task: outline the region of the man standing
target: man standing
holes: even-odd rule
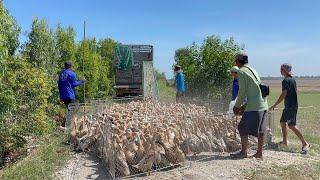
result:
[[[262,150],[264,141],[264,135],[266,128],[267,121],[266,116],[267,116],[268,104],[266,98],[263,98],[259,85],[260,83],[260,78],[255,70],[248,65],[248,56],[244,54],[238,54],[235,59],[236,65],[240,68],[238,72],[239,84],[239,90],[238,97],[235,104],[234,110],[234,114],[238,115],[242,114],[242,118],[238,126],[238,129],[241,137],[241,141],[242,149],[239,153],[231,154],[232,157],[239,158],[247,158],[248,140],[248,136],[250,135],[258,137],[258,148],[257,153],[253,156],[256,158],[263,158]],[[241,104],[246,100],[246,104]]]
[[[233,108],[238,95],[239,87],[238,76],[238,72],[239,68],[237,66],[233,66],[235,67],[232,67],[229,71],[233,79],[232,88],[232,97],[231,101],[229,105],[229,109],[228,113],[231,114],[233,114]]]
[[[296,134],[301,141],[302,143],[302,149],[301,153],[306,154],[309,150],[311,146],[311,145],[306,142],[301,132],[300,131],[296,126],[296,120],[298,108],[297,89],[296,82],[294,78],[292,76],[292,67],[291,65],[286,63],[281,65],[281,75],[284,76],[284,80],[282,82],[282,93],[275,104],[269,108],[271,109],[269,110],[274,110],[278,104],[280,104],[284,99],[284,102],[285,108],[284,108],[280,122],[282,128],[282,132],[283,140],[280,144],[287,146],[287,124],[290,129]]]
[[[63,64],[65,65],[65,69],[60,73],[59,78],[58,84],[60,96],[60,101],[62,101],[68,109],[68,106],[69,104],[74,102],[76,98],[74,88],[83,84],[84,84],[85,80],[85,79],[78,81],[77,82],[76,75],[72,70],[72,65],[70,61],[67,61]]]
[[[232,101],[235,101],[237,99],[239,88],[238,76],[238,72],[239,68],[236,66],[235,66],[231,68],[230,71],[231,75],[233,79],[232,90]]]
[[[175,78],[176,88],[177,93],[176,94],[176,101],[177,103],[181,102],[181,98],[184,97],[185,90],[184,77],[183,70],[182,72],[181,66],[177,65],[176,65],[174,69],[175,74],[176,74]]]

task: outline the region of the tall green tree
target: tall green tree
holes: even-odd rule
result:
[[[19,45],[19,41],[18,37],[20,33],[20,28],[17,24],[16,20],[10,15],[8,11],[4,6],[2,1],[0,1],[0,107],[0,120],[4,114],[14,107],[15,101],[14,94],[11,90],[7,82],[5,75],[7,68],[9,60],[13,59],[14,54]]]
[[[112,66],[115,43],[112,39],[103,39],[99,41],[93,38],[89,38],[84,41],[81,41],[78,46],[76,56],[78,67],[77,71],[80,77],[86,77],[85,93],[87,99],[98,98],[104,98],[108,97],[111,93],[113,88],[112,87]],[[80,87],[77,91],[77,95],[82,102],[83,98],[84,87]],[[83,67],[85,71],[83,73]]]
[[[98,42],[98,51],[101,57],[101,62],[99,68],[101,73],[99,75],[99,93],[96,95],[100,98],[102,98],[106,97],[112,93],[113,88],[112,88],[114,73],[113,67],[114,59],[114,55],[116,43],[115,41],[109,38],[107,39],[103,39]]]
[[[183,48],[177,50],[175,54],[175,63],[182,66],[186,77],[187,91],[192,95],[199,95],[203,97],[209,97],[222,100],[225,99],[229,99],[230,88],[231,78],[228,71],[234,64],[234,55],[243,49],[237,44],[235,42],[233,38],[230,38],[224,41],[223,41],[217,36],[208,36],[199,47],[195,42],[191,46]]]
[[[8,11],[4,6],[2,1],[0,1],[0,61],[10,56],[13,56],[18,46],[19,46],[19,42],[18,37],[20,33],[20,28],[17,24],[16,20],[11,16],[10,15]]]
[[[85,77],[86,81],[85,86],[81,86],[80,88],[77,88],[77,95],[82,102],[84,99],[83,95],[84,89],[85,87],[85,94],[87,99],[94,98],[96,98],[96,92],[97,92],[99,88],[98,89],[99,69],[99,64],[101,61],[101,57],[98,53],[97,48],[97,43],[96,39],[87,39],[85,40],[80,42],[79,46],[78,46],[76,55],[77,59],[77,63],[79,64],[78,71],[78,75],[81,77]]]
[[[76,55],[77,45],[75,41],[76,32],[75,32],[74,28],[70,26],[66,28],[59,24],[56,29],[55,34],[56,49],[58,56],[58,65],[59,69],[63,69],[65,67],[63,66],[65,61],[71,61],[74,69],[77,69],[78,67],[76,59]]]
[[[51,103],[55,103],[59,100],[58,96],[57,81],[59,69],[58,70],[59,57],[59,53],[56,48],[55,37],[53,30],[49,28],[48,24],[46,20],[36,18],[32,21],[31,30],[28,34],[28,40],[24,45],[22,51],[23,56],[32,66],[36,68],[41,69],[46,72],[47,76],[47,81],[51,86],[52,95],[50,96],[49,100]]]
[[[48,73],[51,79],[55,78],[57,73],[57,66],[58,62],[57,57],[57,53],[55,47],[54,35],[51,29],[50,29],[46,20],[42,19],[35,18],[32,23],[31,30],[31,31],[28,35],[28,40],[26,44],[24,46],[23,52],[26,58],[34,67],[41,68],[45,69]]]

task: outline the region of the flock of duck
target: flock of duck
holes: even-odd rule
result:
[[[83,117],[73,118],[72,126],[70,131],[71,139],[78,149],[86,151],[95,145],[100,153],[110,173],[119,177],[124,176],[151,171],[157,168],[161,168],[180,164],[185,162],[188,155],[196,155],[205,152],[232,152],[241,149],[240,137],[237,131],[237,117],[223,114],[217,114],[204,107],[191,104],[169,104],[150,100],[148,101],[135,101],[127,103],[118,103],[109,105],[94,114],[89,114]],[[254,144],[254,140],[250,140],[250,144]]]

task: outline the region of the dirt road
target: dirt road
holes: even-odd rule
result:
[[[230,159],[229,154],[226,153],[222,154],[207,155],[203,153],[196,158],[208,158],[201,160],[191,160],[191,166],[188,166],[170,171],[153,173],[149,176],[139,177],[134,179],[141,179],[145,180],[150,179],[155,180],[162,179],[164,180],[168,179],[172,180],[177,179],[178,180],[184,179],[186,180],[199,179],[203,180],[208,179],[243,179],[245,172],[259,168],[270,168],[273,166],[287,166],[289,165],[315,161],[315,157],[307,155],[302,155],[295,153],[291,153],[268,150],[265,150],[265,157],[263,161],[258,159],[250,158],[239,160]],[[108,174],[104,167],[101,164],[98,158],[91,154],[80,153],[82,154],[75,154],[75,156],[65,167],[55,174],[55,179],[81,180],[84,179],[108,179]]]

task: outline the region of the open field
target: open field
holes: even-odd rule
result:
[[[320,78],[296,78],[297,83],[298,87],[298,91],[303,92],[320,92]],[[269,85],[270,86],[272,91],[279,91],[281,90],[281,86],[282,78],[278,78],[276,79],[264,79],[263,81],[264,83]]]

